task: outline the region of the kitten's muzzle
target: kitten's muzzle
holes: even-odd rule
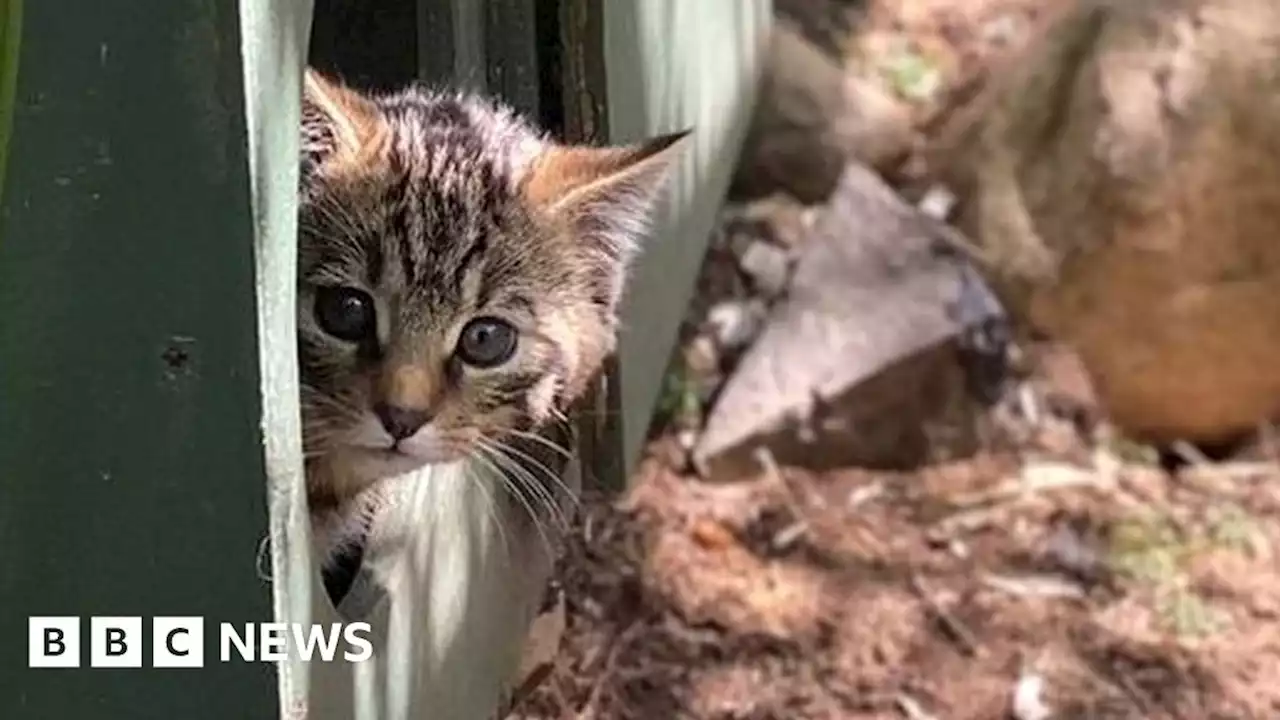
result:
[[[374,408],[375,414],[388,434],[397,442],[412,436],[426,424],[431,418],[431,414],[428,410],[422,409],[400,407],[384,403],[379,403]]]

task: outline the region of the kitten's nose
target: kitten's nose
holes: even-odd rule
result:
[[[401,407],[380,403],[375,406],[374,410],[382,425],[395,441],[399,441],[411,436],[419,430],[430,418],[430,414],[427,410]]]

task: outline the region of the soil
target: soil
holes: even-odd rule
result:
[[[1059,348],[1033,348],[1037,373],[992,409],[992,440],[977,455],[896,473],[847,468],[822,473],[765,463],[759,475],[711,484],[686,472],[688,415],[659,422],[647,456],[622,498],[588,493],[566,567],[567,629],[557,666],[508,718],[515,720],[667,719],[716,720],[1155,718],[1264,718],[1280,716],[1280,461],[1275,438],[1263,431],[1254,446],[1211,460],[1187,447],[1162,455],[1111,436],[1091,405],[1089,389]],[[968,95],[998,46],[1009,45],[1052,0],[878,0],[861,7],[844,2],[852,35],[816,34],[854,59],[903,39],[935,56],[942,80],[932,100],[920,100],[919,131],[926,135],[957,99]],[[711,252],[685,335],[693,343],[710,297],[734,295],[731,252]]]
[[[643,464],[633,489],[622,500],[588,498],[568,581],[569,631],[558,667],[515,717],[530,718],[834,719],[839,718],[1264,718],[1280,713],[1280,572],[1272,553],[1280,539],[1280,473],[1263,463],[1194,466],[1174,475],[1148,464],[1128,464],[1115,471],[1079,463],[1075,450],[1030,461],[1025,453],[991,453],[906,475],[848,469],[819,475],[789,468],[728,484],[710,485],[670,469],[670,441],[659,441]],[[1015,693],[1038,686],[1037,699],[1054,714],[1040,717],[1025,706],[1015,714]]]

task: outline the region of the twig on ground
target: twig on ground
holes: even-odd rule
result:
[[[786,483],[775,457],[770,449],[761,445],[753,450],[753,456],[762,469],[766,478],[785,487]]]
[[[1079,584],[1057,576],[1045,574],[1041,575],[1032,575],[1017,577],[983,573],[980,577],[981,583],[992,589],[1019,597],[1082,599],[1087,596],[1085,589]]]
[[[767,480],[778,485],[783,490],[782,497],[794,522],[777,533],[770,541],[776,551],[782,551],[792,546],[809,532],[809,525],[805,518],[805,514],[797,500],[791,486],[787,482],[772,452],[766,447],[756,447],[753,453],[757,462],[763,470]]]
[[[1280,430],[1274,422],[1261,422],[1258,429],[1258,445],[1262,455],[1268,459],[1270,464],[1280,463]]]
[[[805,536],[808,531],[807,523],[802,520],[797,520],[781,530],[777,532],[771,540],[770,544],[774,552],[782,553],[787,551],[793,547]]]
[[[879,480],[875,481],[859,487],[850,492],[847,501],[848,509],[855,510],[863,505],[876,499],[884,494],[884,483]]]
[[[1028,462],[1018,476],[1007,479],[992,488],[960,496],[950,502],[960,510],[937,521],[928,536],[935,541],[951,538],[957,531],[974,531],[994,523],[997,515],[1030,499],[1042,492],[1075,488],[1113,489],[1117,487],[1116,474],[1109,468],[1091,469],[1058,462]]]
[[[1134,705],[1139,711],[1143,717],[1152,718],[1152,712],[1153,702],[1149,696],[1129,677],[1122,673],[1116,673],[1116,679],[1117,683],[1126,694]]]
[[[596,679],[586,701],[581,709],[577,712],[576,720],[590,720],[596,717],[599,703],[604,689],[611,678],[618,658],[623,648],[627,646],[644,628],[644,624],[637,619],[615,637],[613,645],[608,654],[599,675]]]
[[[1253,462],[1241,461],[1202,466],[1193,466],[1182,471],[1185,475],[1200,476],[1209,476],[1221,478],[1231,481],[1241,481],[1273,478],[1280,474],[1280,469],[1274,462]]]
[[[1207,456],[1203,454],[1200,450],[1188,442],[1182,440],[1178,440],[1172,444],[1171,449],[1173,452],[1190,465],[1197,467],[1207,467],[1213,465]]]
[[[973,532],[987,527],[995,523],[997,517],[1020,502],[1016,500],[1008,505],[991,507],[982,507],[961,511],[940,519],[928,533],[929,540],[933,542],[941,542],[948,541],[960,532]]]
[[[980,655],[981,647],[976,637],[969,628],[945,608],[928,586],[922,576],[917,573],[912,573],[910,581],[911,588],[925,604],[934,618],[947,634],[957,643],[964,654],[972,657]]]
[[[936,716],[924,710],[918,701],[904,693],[899,693],[895,698],[895,704],[905,717],[909,720],[937,720]]]
[[[1018,390],[1017,398],[1019,409],[1028,424],[1034,428],[1042,427],[1046,414],[1043,410],[1043,402],[1030,384],[1023,384]]]
[[[1117,668],[1111,668],[1105,675],[1101,668],[1091,664],[1088,667],[1089,672],[1100,682],[1118,690],[1133,706],[1141,718],[1154,718],[1153,711],[1155,704],[1149,696],[1130,678]]]
[[[1113,484],[1105,474],[1093,469],[1057,462],[1033,462],[1025,464],[1018,476],[1005,480],[993,488],[962,496],[953,501],[957,506],[968,507],[994,504],[1001,501],[1028,496],[1036,493],[1054,490],[1084,487],[1107,488]]]

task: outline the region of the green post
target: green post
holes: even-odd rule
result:
[[[17,75],[18,55],[20,47],[22,19],[22,0],[0,0],[0,197],[3,197],[4,179]]]
[[[217,624],[271,621],[271,593],[259,555],[267,524],[255,296],[254,256],[239,20],[236,4],[193,0],[89,0],[62,2],[27,2],[5,187],[0,216],[0,600],[0,718],[20,720],[72,719],[181,720],[279,718],[274,665],[217,661]],[[201,669],[150,670],[153,616],[205,616],[206,666]],[[81,668],[28,670],[28,616],[81,616]],[[144,669],[89,669],[90,616],[141,616]]]

